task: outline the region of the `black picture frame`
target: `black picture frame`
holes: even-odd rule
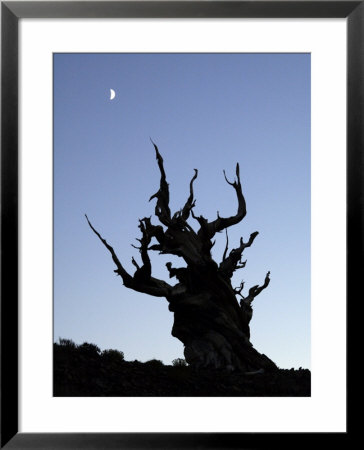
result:
[[[230,18],[234,17],[255,18],[346,18],[347,22],[347,236],[347,307],[350,315],[350,301],[361,296],[361,277],[364,272],[363,255],[363,213],[364,185],[363,181],[364,129],[364,1],[237,1],[83,1],[38,2],[6,1],[1,2],[1,188],[1,441],[1,448],[21,449],[25,448],[54,449],[123,449],[166,448],[173,449],[208,448],[221,449],[236,448],[295,447],[308,444],[312,439],[318,445],[324,442],[327,446],[329,437],[335,440],[336,444],[346,446],[351,435],[349,407],[346,433],[314,433],[176,433],[18,433],[18,426],[18,216],[18,109],[18,21],[22,18],[107,18],[112,17],[147,18]],[[348,333],[348,350],[352,347]]]

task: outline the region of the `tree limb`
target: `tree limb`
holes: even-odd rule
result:
[[[255,297],[259,295],[269,284],[270,282],[270,271],[268,271],[266,275],[264,283],[262,286],[256,285],[249,289],[249,293],[247,297],[244,297],[242,301],[247,305],[251,305],[251,304]]]
[[[234,293],[237,295],[242,296],[240,297],[244,298],[242,294],[241,293],[244,287],[245,283],[246,282],[242,281],[239,287],[235,288],[234,289]]]
[[[229,256],[222,261],[219,266],[219,271],[223,273],[230,278],[235,270],[245,267],[246,261],[242,262],[241,260],[244,249],[251,246],[254,240],[259,233],[255,232],[251,234],[249,239],[247,243],[243,243],[243,238],[240,238],[240,247],[230,250]]]
[[[139,267],[133,257],[132,262],[137,269],[133,277],[124,269],[117,256],[114,250],[93,226],[86,215],[85,216],[90,227],[111,254],[113,260],[117,267],[115,272],[122,277],[123,283],[126,287],[130,288],[136,291],[160,297],[173,296],[173,287],[164,281],[155,278],[151,276],[150,269],[148,266],[149,257],[144,246],[149,244],[144,244],[148,241],[148,237],[143,243],[143,238],[140,240],[141,244],[140,250],[142,255],[143,266]]]
[[[190,194],[182,210],[181,215],[182,220],[186,221],[188,218],[192,209],[195,205],[194,195],[193,190],[193,183],[197,177],[198,175],[198,170],[194,168],[195,173],[190,182]]]
[[[105,247],[108,249],[111,254],[113,260],[117,267],[116,273],[121,276],[125,285],[128,286],[132,282],[132,278],[128,273],[123,267],[114,251],[113,247],[108,244],[107,242],[93,226],[89,220],[87,215],[85,213],[85,216],[89,225],[92,230],[98,237]]]
[[[227,228],[225,229],[226,235],[226,244],[225,249],[223,255],[222,261],[224,261],[226,259],[226,255],[228,250],[228,246],[229,242],[228,237],[228,233]]]
[[[238,201],[238,208],[237,213],[233,216],[225,218],[219,216],[214,221],[207,223],[204,231],[208,238],[210,239],[218,232],[240,222],[244,218],[246,214],[246,204],[244,196],[243,196],[240,178],[240,172],[239,165],[237,162],[236,169],[236,175],[237,179],[233,182],[228,181],[224,170],[224,175],[226,182],[230,185],[235,189]]]
[[[149,202],[154,198],[158,199],[157,200],[155,208],[155,214],[164,225],[169,226],[171,222],[171,212],[169,206],[169,186],[166,180],[166,176],[163,163],[163,159],[159,152],[157,145],[151,140],[156,152],[156,157],[160,171],[161,175],[160,182],[160,188],[155,194],[150,197]]]

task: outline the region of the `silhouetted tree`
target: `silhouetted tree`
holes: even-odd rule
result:
[[[231,183],[224,172],[225,181],[235,190],[238,206],[236,214],[226,218],[218,216],[215,220],[209,221],[202,216],[195,215],[193,209],[195,205],[193,186],[198,174],[196,169],[189,186],[189,196],[183,207],[172,215],[169,204],[169,190],[162,157],[157,146],[153,143],[160,172],[160,188],[149,200],[156,199],[155,214],[159,221],[159,225],[152,224],[151,218],[145,217],[138,222],[142,236],[138,241],[142,263],[140,266],[132,257],[132,262],[136,269],[132,276],[124,268],[114,250],[93,226],[87,217],[88,224],[111,254],[113,260],[116,265],[115,273],[121,277],[125,286],[139,292],[167,299],[170,311],[174,312],[174,323],[171,334],[184,343],[184,355],[188,364],[195,367],[208,367],[234,369],[247,371],[276,368],[275,364],[267,357],[254,349],[250,341],[250,332],[249,323],[252,317],[252,302],[259,293],[268,286],[270,280],[268,272],[262,285],[257,285],[249,289],[247,297],[242,294],[244,286],[243,281],[237,289],[232,286],[231,280],[235,271],[245,266],[246,262],[242,262],[242,255],[245,249],[251,246],[259,232],[253,232],[246,243],[241,237],[239,246],[228,251],[227,228],[241,222],[246,214],[246,204],[242,191],[239,168],[236,164],[236,179]],[[153,277],[148,251],[156,251],[162,254],[175,255],[184,259],[188,267],[176,268],[169,261],[166,265],[170,278],[176,278],[178,282],[174,285]],[[222,260],[218,263],[213,260],[211,253],[215,235],[226,229],[226,245]],[[188,222],[190,216],[197,221],[199,230],[195,231]]]

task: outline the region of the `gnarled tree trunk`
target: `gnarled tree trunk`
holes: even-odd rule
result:
[[[169,189],[164,168],[163,160],[156,145],[153,143],[161,176],[159,191],[149,199],[156,199],[155,214],[162,225],[153,225],[150,218],[144,218],[138,221],[142,236],[139,240],[142,265],[131,258],[136,270],[133,276],[126,272],[113,249],[86,218],[91,228],[111,254],[116,267],[115,272],[120,275],[125,286],[134,290],[155,296],[165,297],[169,303],[169,310],[174,313],[174,324],[171,333],[184,344],[184,352],[186,360],[191,366],[233,369],[248,371],[276,368],[275,364],[267,357],[254,349],[250,341],[249,323],[252,317],[252,301],[270,283],[269,271],[262,285],[250,288],[247,296],[243,296],[244,282],[237,288],[233,288],[231,282],[232,275],[237,270],[244,267],[246,262],[242,262],[242,255],[245,248],[251,246],[258,232],[252,233],[247,243],[240,239],[240,245],[228,252],[227,228],[240,222],[246,216],[246,204],[242,191],[238,163],[236,167],[236,181],[230,182],[224,174],[226,180],[235,190],[238,202],[238,208],[236,214],[228,218],[217,217],[214,221],[209,221],[202,216],[195,216],[193,209],[195,205],[193,185],[198,173],[196,169],[190,184],[190,194],[183,208],[172,215],[169,206]],[[170,262],[166,264],[170,278],[176,278],[177,283],[173,285],[152,277],[150,261],[148,251],[156,251],[162,254],[171,254],[183,258],[188,267],[174,268]],[[227,241],[222,261],[217,264],[212,258],[211,251],[215,234],[225,229]],[[198,223],[199,227],[197,232],[187,223],[191,215]],[[153,238],[157,243],[150,244]],[[240,304],[236,298],[240,296]]]

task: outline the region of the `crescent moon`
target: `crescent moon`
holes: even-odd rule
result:
[[[116,94],[114,90],[112,89],[110,89],[110,100],[113,100],[115,98]]]

